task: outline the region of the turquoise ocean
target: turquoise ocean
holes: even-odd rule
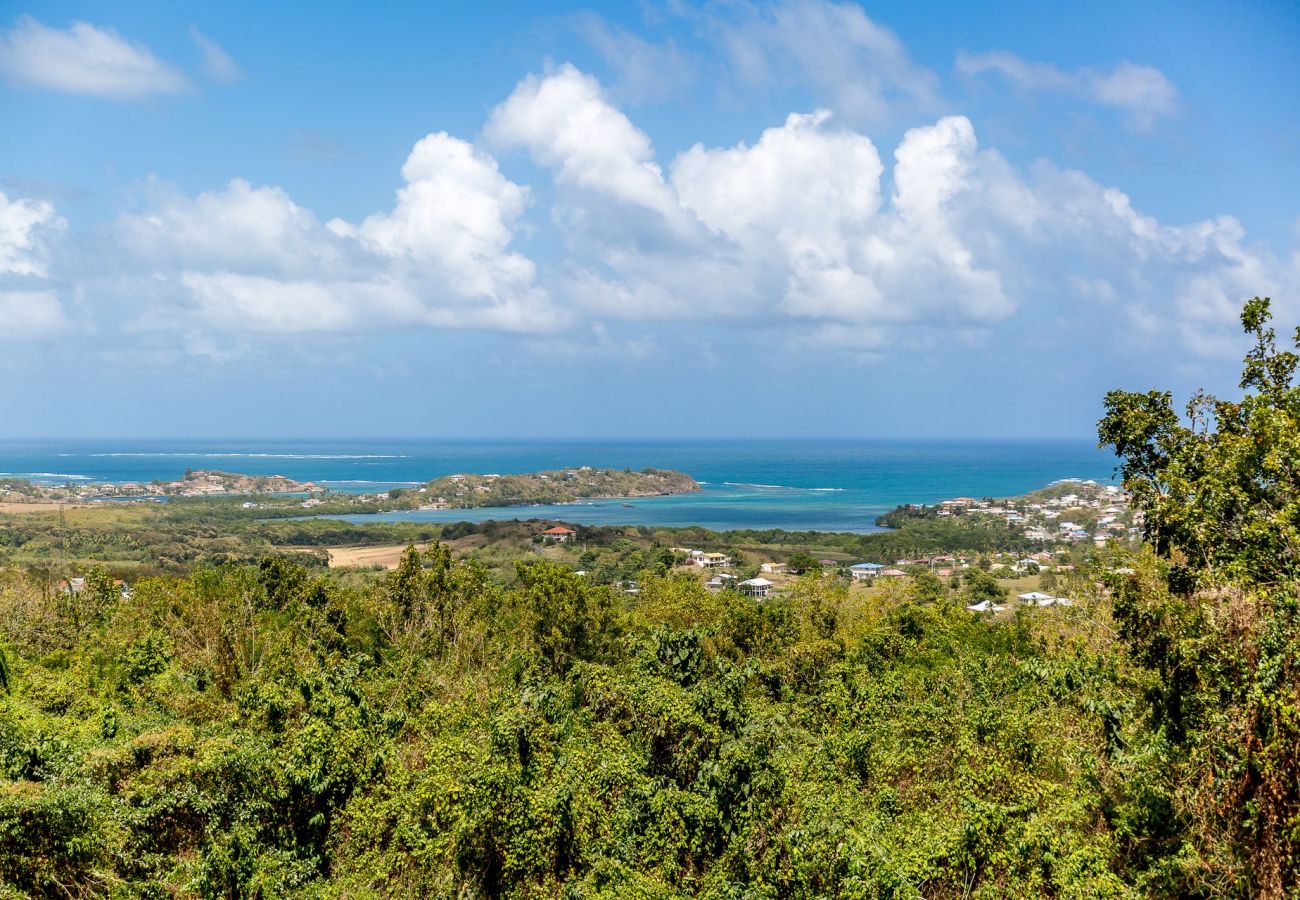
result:
[[[316,440],[282,441],[199,440],[139,441],[78,441],[0,441],[0,477],[18,477],[47,482],[143,482],[179,478],[186,469],[218,469],[249,474],[278,474],[342,491],[365,492],[408,486],[442,475],[458,473],[512,474],[585,465],[637,469],[652,467],[682,470],[701,482],[701,492],[672,497],[500,509],[417,511],[349,518],[360,522],[387,519],[446,521],[548,517],[586,524],[698,525],[713,529],[768,529],[871,532],[875,517],[901,503],[931,503],[954,496],[1006,496],[1022,493],[1066,477],[1110,482],[1115,458],[1087,441],[697,440],[556,440],[552,441]]]

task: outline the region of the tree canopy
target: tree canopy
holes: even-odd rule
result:
[[[1110,392],[1099,430],[1102,443],[1116,449],[1125,484],[1144,508],[1151,557],[1141,571],[1112,577],[1113,614],[1131,658],[1149,675],[1145,699],[1156,752],[1174,775],[1168,813],[1151,830],[1165,843],[1181,838],[1184,857],[1177,889],[1189,893],[1244,892],[1276,898],[1296,889],[1300,863],[1300,563],[1300,390],[1295,383],[1298,355],[1278,348],[1268,298],[1246,302],[1240,321],[1255,343],[1244,360],[1240,400],[1223,400],[1198,392],[1178,416],[1169,392]]]

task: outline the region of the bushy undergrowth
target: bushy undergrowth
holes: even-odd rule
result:
[[[634,602],[544,562],[521,568],[518,586],[507,590],[435,546],[369,591],[350,591],[281,560],[141,583],[131,597],[72,627],[65,603],[32,597],[30,586],[12,581],[3,590],[10,693],[0,701],[0,874],[11,891],[30,895],[748,897],[1120,896],[1126,894],[1125,839],[1114,824],[1134,802],[1109,788],[1117,768],[1105,696],[1124,692],[1107,652],[1090,644],[1086,620],[980,622],[953,599],[920,605],[902,593],[870,599],[829,579],[809,578],[788,599],[762,604],[729,593],[709,594],[695,580],[649,579]]]

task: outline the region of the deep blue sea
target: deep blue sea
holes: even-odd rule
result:
[[[1031,490],[1063,477],[1108,480],[1112,477],[1114,457],[1086,441],[642,440],[477,441],[357,440],[248,441],[229,440],[105,441],[0,441],[0,475],[47,481],[143,482],[179,478],[187,468],[281,475],[345,491],[365,492],[409,485],[454,472],[511,474],[584,465],[621,468],[659,467],[686,471],[704,485],[700,493],[672,497],[587,503],[556,506],[393,513],[381,517],[426,522],[546,517],[589,524],[698,525],[714,529],[773,528],[871,532],[875,517],[899,504],[933,502],[955,496],[1007,496]],[[362,516],[357,521],[375,521],[379,516]]]

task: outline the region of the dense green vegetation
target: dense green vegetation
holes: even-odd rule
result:
[[[478,533],[515,551],[504,555],[511,564],[531,547],[541,524],[502,522],[462,523],[351,523],[339,520],[300,518],[266,518],[266,510],[245,510],[235,498],[220,498],[125,506],[113,504],[68,511],[61,517],[55,512],[0,515],[0,565],[21,567],[61,576],[98,563],[127,578],[153,574],[183,574],[196,565],[251,563],[284,550],[454,540]],[[995,520],[975,517],[903,519],[894,530],[866,534],[752,530],[716,532],[701,528],[575,526],[581,545],[599,550],[626,539],[648,554],[672,546],[701,547],[745,555],[785,557],[798,551],[850,561],[887,562],[941,552],[981,553],[1028,550],[1033,545],[1020,533]]]
[[[1297,896],[1300,860],[1300,387],[1295,383],[1298,355],[1277,348],[1267,300],[1255,298],[1244,307],[1241,323],[1257,342],[1244,361],[1241,401],[1219,400],[1200,392],[1189,401],[1181,421],[1167,392],[1109,393],[1100,436],[1122,457],[1124,479],[1146,511],[1151,560],[1147,571],[1113,581],[1113,612],[1120,638],[1146,684],[1142,707],[1149,723],[1153,763],[1169,772],[1169,806],[1152,836],[1179,853],[1161,865],[1183,877],[1195,876],[1185,887],[1207,895],[1251,893],[1270,897]],[[1293,342],[1300,349],[1300,327]]]
[[[1107,663],[1054,623],[981,623],[946,596],[921,605],[904,594],[869,597],[814,576],[790,599],[764,606],[732,594],[708,595],[695,580],[649,579],[633,602],[546,562],[523,567],[509,589],[436,547],[369,590],[348,590],[285,562],[203,571],[185,579],[141,582],[129,601],[86,603],[8,583],[0,610],[10,661],[0,747],[7,783],[0,801],[0,876],[21,892],[139,895],[171,891],[204,896],[536,895],[611,896],[960,895],[969,884],[985,893],[1070,890],[1081,896],[1121,892],[1122,880],[1108,867],[1119,847],[1083,786],[1108,775],[1104,722],[1087,705],[1088,685],[1108,683]]]
[[[1185,425],[1166,394],[1111,393],[1101,431],[1147,515],[1150,543],[1134,553],[1112,546],[1070,576],[1076,605],[981,619],[963,605],[997,595],[997,582],[978,570],[954,584],[929,576],[862,591],[813,571],[781,598],[764,602],[704,590],[697,579],[648,573],[634,596],[574,575],[570,566],[537,558],[497,573],[436,543],[385,575],[346,578],[275,557],[137,581],[128,599],[96,572],[79,595],[59,593],[13,569],[0,582],[0,897],[833,897],[1296,897],[1300,850],[1300,569],[1300,390],[1293,383],[1298,358],[1273,346],[1265,301],[1253,301],[1242,318],[1259,343],[1247,360],[1242,402],[1195,398]],[[623,536],[618,559],[655,560]]]

